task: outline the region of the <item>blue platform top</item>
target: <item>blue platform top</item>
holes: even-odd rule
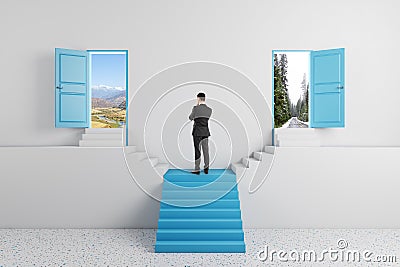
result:
[[[228,169],[209,169],[209,173],[208,175],[219,175],[217,176],[224,175],[235,175],[235,174],[232,170]],[[192,173],[189,173],[193,170],[172,169],[170,169],[163,175],[187,175]],[[204,173],[203,170],[200,172],[200,176],[206,176],[207,174]]]

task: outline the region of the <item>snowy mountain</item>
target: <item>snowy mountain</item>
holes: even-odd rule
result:
[[[92,97],[94,98],[109,99],[120,96],[124,94],[125,94],[125,89],[120,87],[113,87],[105,85],[100,85],[96,86],[92,86]]]
[[[101,86],[93,86],[92,89],[92,107],[95,108],[106,108],[117,107],[124,108],[125,104],[121,104],[126,102],[126,93],[124,88],[116,87],[112,87],[104,85],[99,85]]]

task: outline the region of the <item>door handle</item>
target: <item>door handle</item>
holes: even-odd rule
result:
[[[343,89],[345,87],[343,86],[337,86],[337,89]]]
[[[60,90],[64,88],[62,86],[58,86],[57,85],[56,89]]]

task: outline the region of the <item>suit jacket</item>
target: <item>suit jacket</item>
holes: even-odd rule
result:
[[[210,132],[208,127],[208,123],[209,119],[210,118],[212,113],[212,109],[205,104],[199,104],[201,105],[194,106],[190,115],[189,114],[189,119],[194,121],[193,129],[192,134],[194,136],[210,136]]]

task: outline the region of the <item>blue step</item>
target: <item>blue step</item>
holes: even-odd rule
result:
[[[235,181],[225,182],[203,182],[199,181],[195,182],[176,182],[172,183],[166,180],[165,180],[163,184],[163,190],[177,190],[191,188],[210,190],[229,190],[236,191],[237,189],[237,185]]]
[[[156,239],[155,252],[175,252],[208,253],[212,252],[227,253],[245,253],[244,235],[242,227],[240,204],[238,189],[236,182],[236,176],[231,170],[219,169],[211,169],[207,175],[202,172],[200,175],[194,175],[187,171],[183,170],[168,170],[164,176],[164,180],[162,190],[162,200],[160,204],[160,209]]]
[[[187,253],[245,253],[245,245],[244,241],[157,241],[155,248],[155,251],[159,253],[172,253],[176,252]]]
[[[212,240],[219,241],[243,241],[244,237],[244,233],[242,229],[159,229],[156,236],[157,240],[164,241],[209,241],[214,241]]]
[[[230,170],[215,169],[217,170],[210,170],[208,174],[201,173],[200,175],[196,175],[192,174],[188,171],[182,170],[168,170],[164,175],[164,179],[173,183],[176,182],[211,182],[215,181],[222,182],[236,182],[236,175]]]
[[[205,218],[200,219],[194,218],[196,219],[165,219],[161,218],[158,222],[158,227],[162,229],[162,228],[169,229],[212,229],[212,228],[216,229],[223,228],[221,229],[229,228],[242,229],[242,223],[241,219],[203,219]]]
[[[160,219],[177,218],[187,219],[196,218],[210,218],[214,219],[216,218],[220,218],[241,219],[241,213],[240,209],[215,209],[193,208],[161,208],[159,217]]]
[[[160,203],[160,208],[165,208],[186,207],[193,207],[195,206],[201,208],[199,207],[206,208],[240,208],[240,203],[238,199],[221,199],[214,201],[207,200],[203,199],[163,199],[163,202]]]
[[[218,191],[214,190],[214,191],[197,190],[192,190],[188,189],[190,190],[167,190],[162,192],[162,199],[189,199],[187,198],[196,199],[217,199],[221,198],[226,199],[237,199],[238,197],[238,191],[229,191],[231,192],[223,191]]]

